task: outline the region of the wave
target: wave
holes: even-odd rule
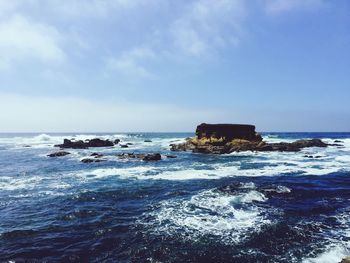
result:
[[[151,230],[153,234],[168,235],[172,235],[181,233],[182,237],[193,241],[204,236],[208,237],[213,236],[220,237],[220,240],[225,243],[235,243],[242,242],[250,233],[259,231],[262,226],[273,223],[262,213],[263,210],[253,203],[260,202],[265,202],[267,199],[263,194],[254,190],[244,193],[234,195],[216,191],[217,190],[206,190],[193,196],[188,200],[171,200],[163,201],[157,205],[158,208],[146,215],[146,222],[150,222],[149,219],[152,218]],[[150,224],[141,221],[140,224]]]

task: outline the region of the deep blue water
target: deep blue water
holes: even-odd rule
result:
[[[0,262],[260,262],[338,262],[345,256],[350,254],[350,133],[265,133],[264,138],[269,141],[288,141],[303,138],[321,138],[328,142],[339,140],[341,145],[324,148],[310,148],[298,153],[236,153],[228,155],[206,155],[169,151],[169,144],[180,141],[193,134],[177,133],[150,133],[140,134],[0,134]],[[70,137],[83,138],[120,138],[123,143],[134,143],[128,148],[113,147],[83,150],[68,150],[72,153],[66,157],[50,158],[46,155],[58,149],[52,146]],[[164,158],[158,162],[146,162],[139,160],[121,160],[116,155],[123,152],[148,153],[160,152]],[[106,162],[86,164],[79,161],[93,152],[104,153]],[[175,154],[177,158],[166,158],[166,154]],[[149,138],[153,142],[143,142]]]

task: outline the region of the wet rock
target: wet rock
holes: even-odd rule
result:
[[[117,145],[120,141],[120,139],[116,139],[115,141],[114,139],[114,144]]]
[[[54,145],[56,146],[54,147],[66,148],[81,149],[85,149],[91,147],[107,147],[114,146],[114,143],[111,141],[107,139],[108,140],[104,140],[97,138],[94,139],[82,141],[82,140],[75,141],[67,139],[64,139],[64,140],[63,144]]]
[[[334,143],[343,143],[343,141],[339,140],[334,140]]]
[[[128,145],[133,145],[133,143],[125,143]]]
[[[23,145],[24,148],[30,148],[32,146],[30,145]]]
[[[95,159],[89,158],[85,158],[81,160],[81,162],[86,163],[96,163],[105,161],[107,160],[101,159]]]
[[[157,161],[161,160],[161,155],[158,153],[154,154],[148,154],[144,156],[142,160],[145,161]]]
[[[144,142],[152,142],[152,140],[144,140]]]
[[[60,152],[56,152],[46,155],[49,157],[60,157],[65,156],[70,154],[69,152],[63,151],[58,151]]]
[[[167,158],[177,158],[177,156],[175,155],[166,155]]]
[[[120,144],[120,147],[123,148],[127,148],[130,147],[126,144]]]

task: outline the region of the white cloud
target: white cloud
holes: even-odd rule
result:
[[[1,125],[0,132],[29,132],[33,131],[44,132],[85,131],[97,132],[120,131],[192,131],[197,124],[206,121],[213,121],[218,119],[221,113],[217,111],[208,109],[192,109],[178,106],[161,104],[148,104],[124,101],[120,98],[116,101],[89,100],[85,99],[68,97],[51,97],[25,96],[21,95],[0,93],[0,111],[7,114],[0,114],[0,121]]]
[[[53,26],[33,22],[20,15],[15,15],[7,20],[0,22],[0,66],[5,67],[10,67],[15,62],[25,59],[34,59],[44,63],[53,62],[62,62],[65,58],[65,54],[59,44],[61,36],[57,30]]]
[[[204,56],[216,49],[228,46],[236,45],[239,41],[241,28],[241,22],[245,15],[245,8],[243,0],[218,0],[214,1],[210,0],[197,0],[187,5],[184,13],[175,20],[170,28],[176,47],[190,55],[197,56]]]
[[[324,0],[265,0],[264,3],[265,7],[265,11],[270,14],[279,14],[291,11],[309,10],[311,11],[319,8],[324,5]]]
[[[142,6],[146,6],[155,0],[95,0],[71,0],[67,1],[57,0],[52,0],[47,3],[43,2],[48,5],[55,11],[67,16],[78,17],[107,17],[112,14],[118,11],[123,11],[128,10]]]
[[[107,59],[107,65],[108,69],[114,70],[119,72],[130,77],[131,76],[136,77],[151,78],[155,76],[148,70],[146,68],[143,64],[150,60],[155,60],[156,56],[152,49],[143,47],[139,47],[123,52],[119,57],[115,58],[111,58]]]

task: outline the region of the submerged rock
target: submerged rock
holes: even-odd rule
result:
[[[144,142],[152,142],[152,140],[146,139],[148,140],[144,140]]]
[[[54,147],[66,148],[81,149],[85,149],[91,147],[105,147],[114,146],[114,143],[111,141],[107,139],[108,140],[103,140],[98,138],[94,138],[94,139],[82,141],[82,140],[75,141],[75,140],[64,139],[64,140],[63,144],[54,145],[56,146]]]
[[[89,158],[85,158],[81,160],[81,162],[86,163],[94,163],[106,161],[107,160],[101,159],[95,159]]]
[[[130,147],[126,144],[120,144],[120,147],[123,148],[127,148]]]
[[[191,151],[197,153],[224,154],[243,151],[270,151],[293,152],[299,151],[303,148],[312,147],[327,147],[328,145],[319,139],[304,140],[300,140],[290,143],[283,142],[279,143],[269,143],[262,141],[262,137],[255,132],[255,126],[251,125],[209,124],[200,124],[196,130],[196,137],[186,139],[184,143],[170,145],[172,151]],[[238,130],[242,128],[242,132]]]
[[[49,157],[59,157],[68,155],[71,153],[63,151],[58,151],[60,152],[56,152],[46,155]]]

